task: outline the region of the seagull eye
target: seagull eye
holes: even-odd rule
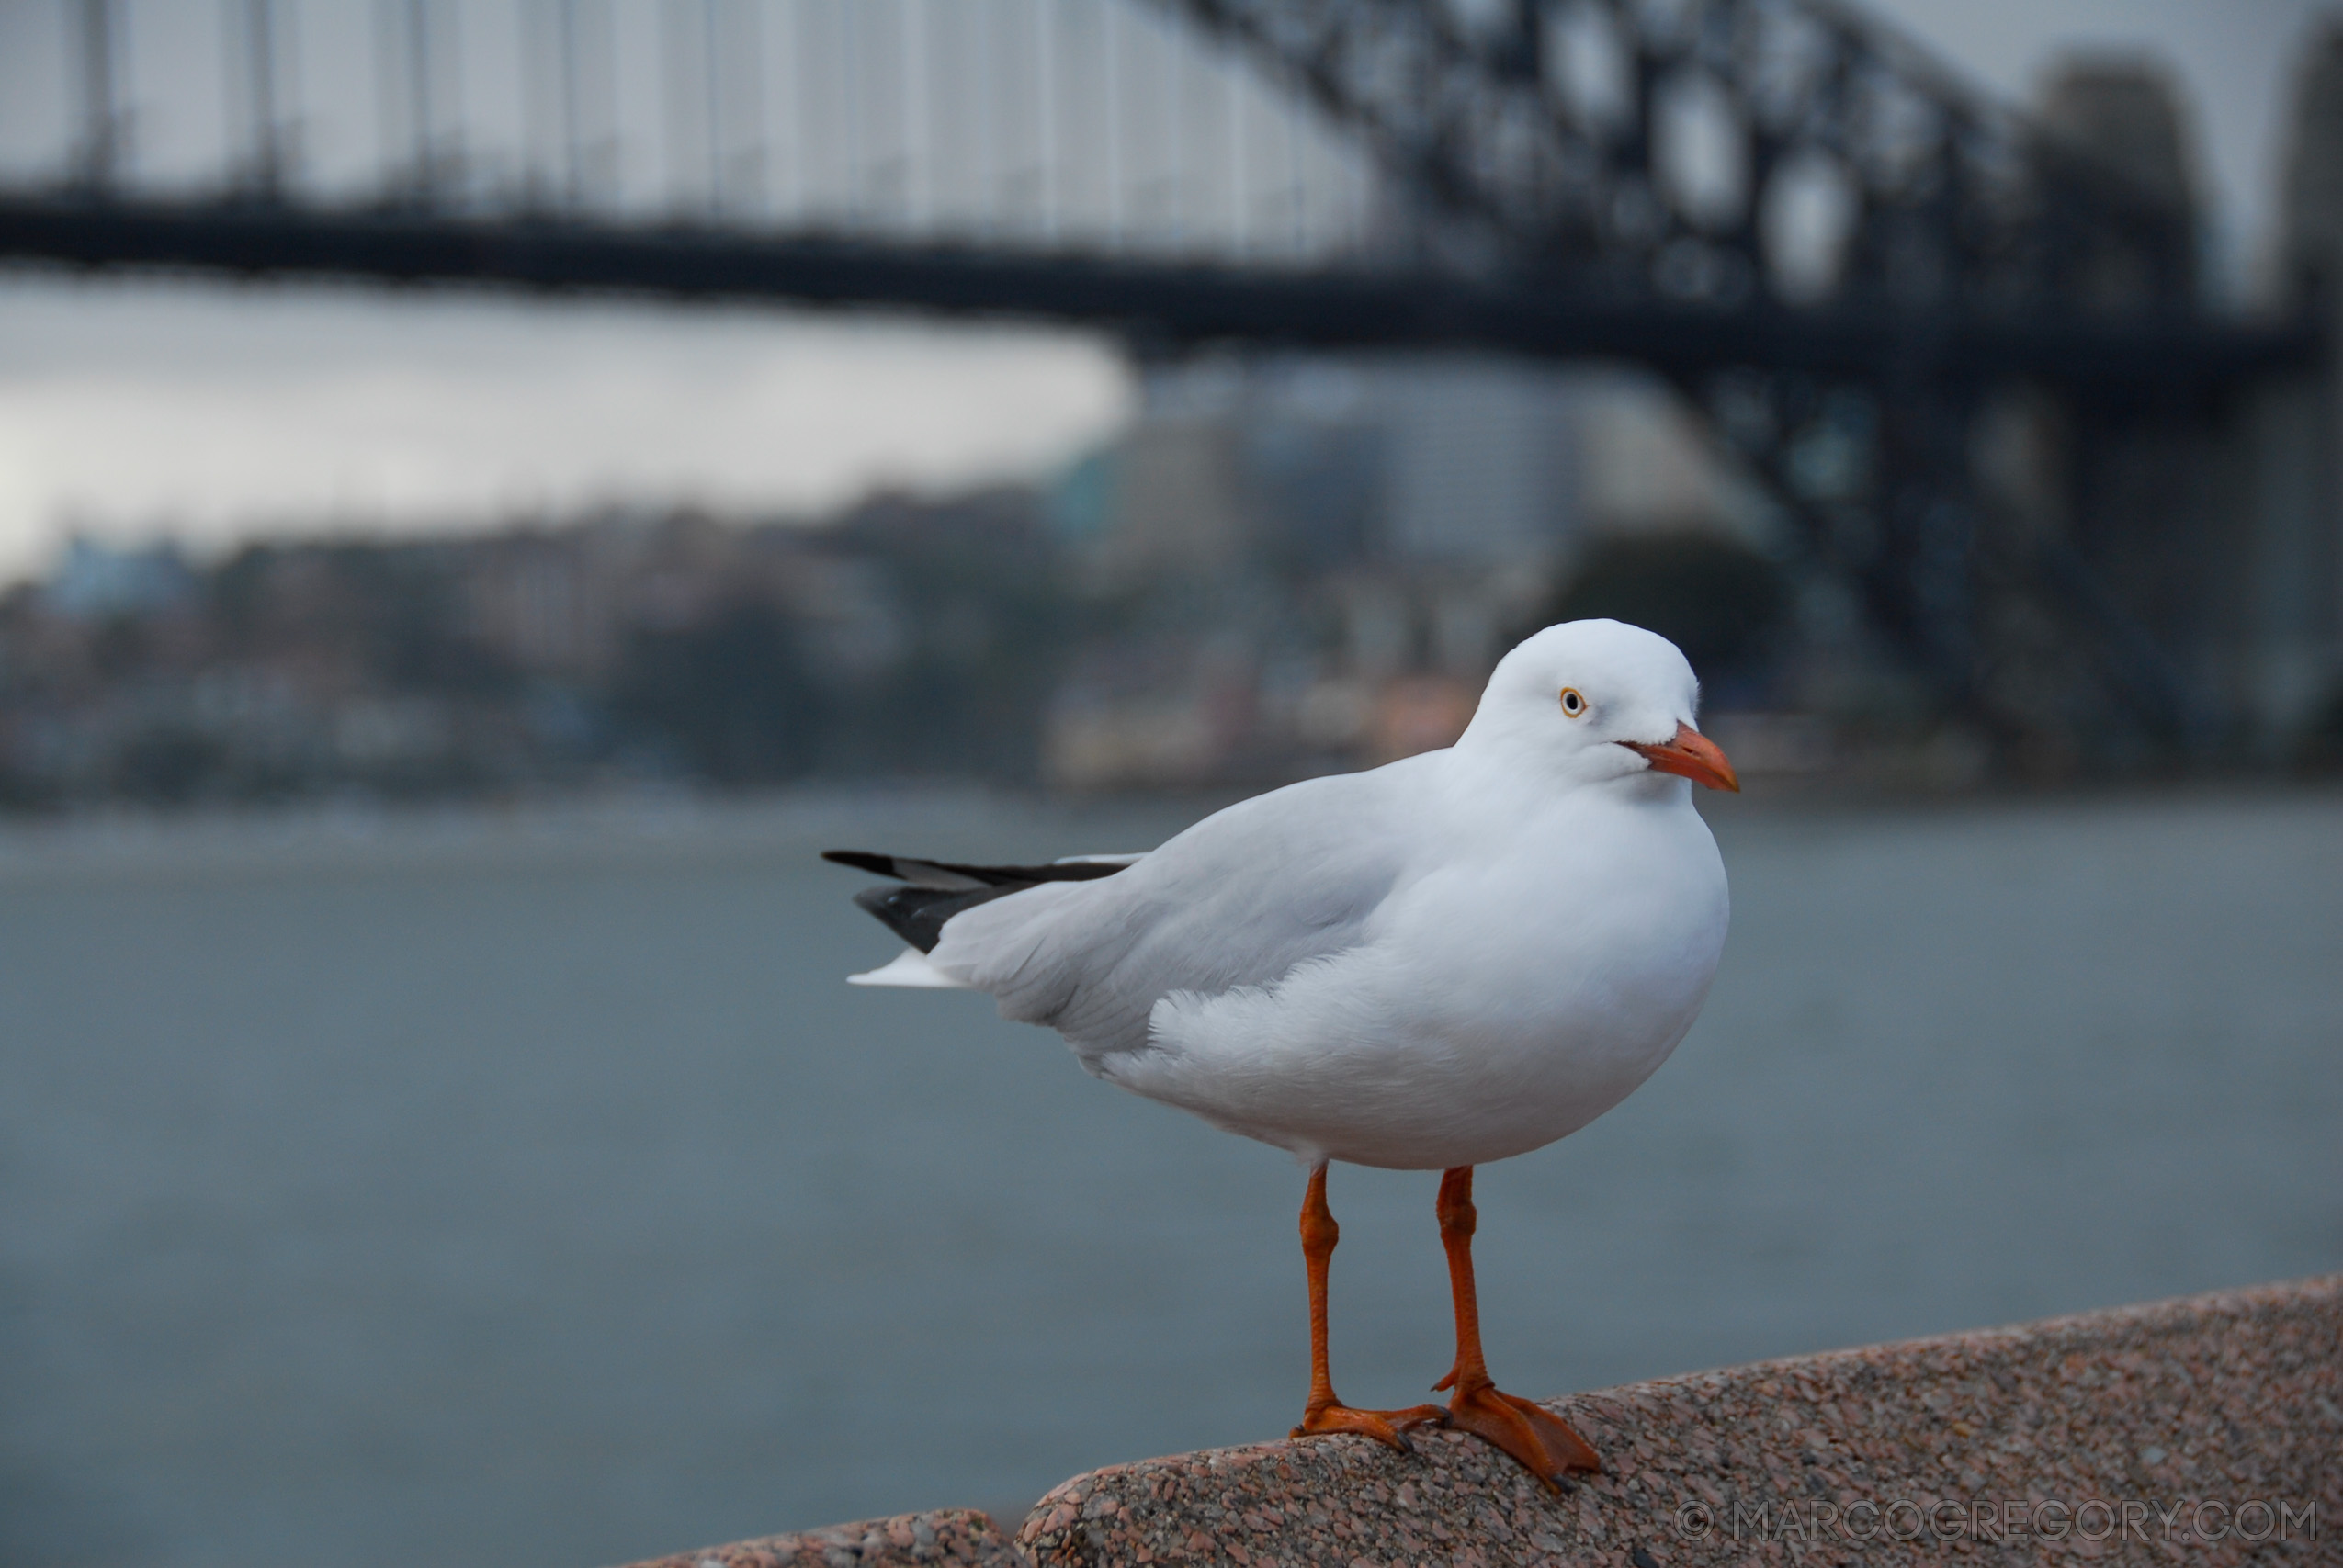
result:
[[[1579,692],[1574,688],[1564,688],[1560,694],[1559,699],[1561,707],[1566,716],[1576,718],[1584,716],[1589,705]]]

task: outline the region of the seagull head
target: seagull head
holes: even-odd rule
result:
[[[1586,784],[1669,773],[1714,788],[1738,792],[1737,777],[1723,752],[1694,728],[1699,683],[1687,660],[1670,641],[1650,631],[1609,619],[1590,619],[1548,626],[1517,646],[1499,662],[1457,750],[1500,753]]]

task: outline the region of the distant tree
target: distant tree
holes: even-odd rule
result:
[[[1586,618],[1612,618],[1656,631],[1681,648],[1704,682],[1748,673],[1765,658],[1771,636],[1786,622],[1792,594],[1782,569],[1744,545],[1705,534],[1667,534],[1611,538],[1592,547],[1547,607],[1547,624]]]
[[[906,620],[902,655],[884,677],[836,698],[845,703],[825,744],[824,771],[954,775],[1026,781],[1037,773],[1040,716],[1063,670],[1070,637],[1070,618],[1052,546],[1029,492],[996,491],[942,503],[874,502],[846,521],[832,536],[837,548],[880,563]]]
[[[2343,685],[2338,685],[2317,710],[2303,735],[2299,759],[2307,768],[2323,773],[2343,772]]]
[[[622,718],[670,744],[693,773],[711,783],[730,787],[775,783],[798,777],[811,770],[821,752],[822,708],[795,628],[782,611],[765,603],[739,603],[704,624],[670,630],[641,630],[631,639],[617,683],[617,709]]]
[[[135,737],[115,758],[112,787],[117,795],[144,806],[184,807],[222,787],[227,760],[223,749],[212,739],[185,728],[159,728]]]

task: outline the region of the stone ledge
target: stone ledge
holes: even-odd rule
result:
[[[2343,1550],[2343,1275],[1945,1337],[1748,1366],[1607,1390],[1554,1403],[1603,1455],[1607,1470],[1551,1494],[1479,1440],[1453,1432],[1421,1433],[1412,1457],[1351,1438],[1274,1442],[1149,1461],[1071,1479],[1037,1504],[1012,1547],[980,1514],[922,1514],[661,1560],[656,1568],[979,1562],[1057,1567],[1232,1562],[1249,1568],[1438,1563],[1692,1568],[1754,1562],[1882,1564],[1964,1557],[2030,1562],[2060,1555],[2157,1563],[2335,1561]]]
[[[947,1509],[822,1528],[814,1531],[763,1538],[635,1563],[631,1568],[905,1568],[913,1563],[940,1568],[969,1563],[986,1568],[1023,1568],[1023,1552],[999,1532],[990,1517],[978,1510]]]

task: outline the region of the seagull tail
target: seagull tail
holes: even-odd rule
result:
[[[1115,874],[1141,856],[1136,854],[1080,857],[1040,865],[990,866],[929,861],[857,851],[827,851],[824,860],[896,879],[896,885],[868,887],[855,895],[855,902],[911,944],[907,951],[884,967],[850,976],[851,983],[876,986],[967,988],[930,964],[924,956],[936,946],[945,922],[969,908],[1048,882],[1092,880]]]

